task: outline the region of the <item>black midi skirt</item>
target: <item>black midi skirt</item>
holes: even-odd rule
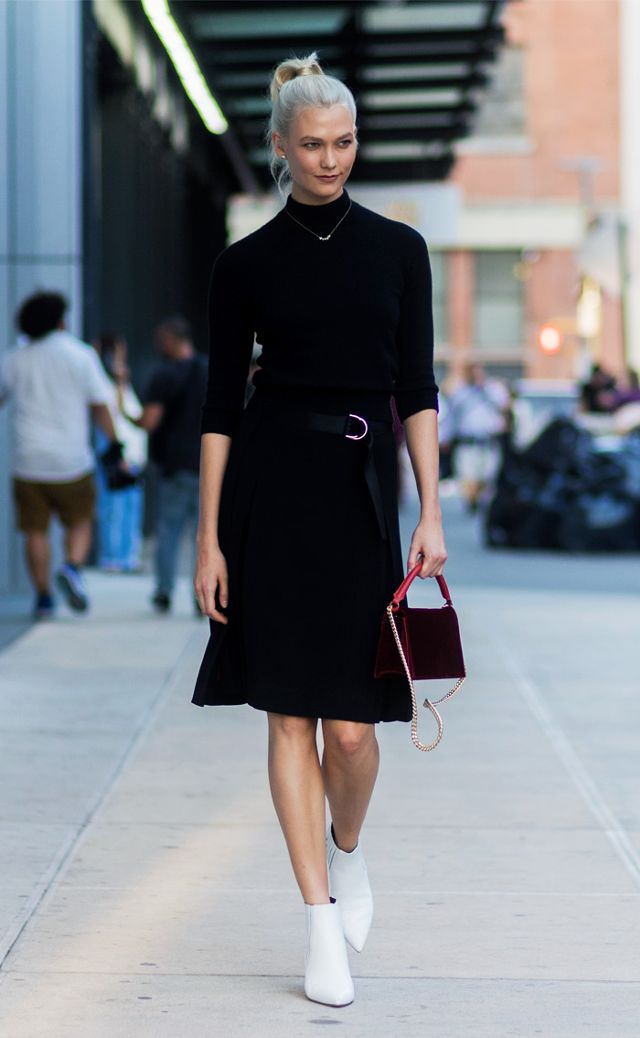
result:
[[[411,719],[411,706],[406,682],[399,676],[373,677],[380,622],[393,592],[403,578],[397,507],[397,462],[389,399],[380,394],[256,389],[232,442],[222,493],[219,532],[229,571],[228,625],[211,621],[209,642],[199,672],[192,702],[199,706],[248,703],[257,709],[290,715],[371,723]],[[308,428],[296,420],[310,412],[335,415],[354,413],[365,416],[377,430],[362,441]],[[372,468],[376,491],[372,493]]]

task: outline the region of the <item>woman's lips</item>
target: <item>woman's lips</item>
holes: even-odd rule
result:
[[[332,181],[338,178],[338,174],[334,174],[336,175],[319,175],[319,179],[321,179],[327,181]]]

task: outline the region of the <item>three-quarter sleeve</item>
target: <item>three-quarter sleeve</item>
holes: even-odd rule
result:
[[[251,280],[249,272],[242,263],[231,246],[220,254],[214,266],[209,287],[208,306],[209,350],[209,367],[207,392],[202,412],[201,433],[214,432],[232,436],[242,415],[254,338],[254,323],[247,289]]]
[[[438,392],[433,369],[434,339],[432,305],[432,278],[427,247],[420,235],[413,234],[402,296],[400,317],[397,334],[398,370],[394,390],[394,397],[399,417],[402,421],[418,411],[428,409],[438,409]]]

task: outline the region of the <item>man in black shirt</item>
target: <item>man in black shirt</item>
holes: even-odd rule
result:
[[[171,598],[175,583],[177,561],[182,534],[186,524],[193,528],[195,550],[195,525],[197,521],[201,410],[207,386],[207,360],[195,351],[189,322],[179,317],[172,317],[163,321],[155,331],[156,346],[164,359],[154,372],[145,393],[143,414],[137,423],[150,433],[150,453],[160,472],[158,502],[156,569],[156,588],[152,601],[157,611],[166,613],[171,607]]]

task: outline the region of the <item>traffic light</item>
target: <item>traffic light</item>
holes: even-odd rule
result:
[[[562,345],[564,336],[562,332],[556,325],[547,323],[540,328],[538,334],[538,342],[541,349],[545,354],[550,355],[556,354],[560,349]]]

